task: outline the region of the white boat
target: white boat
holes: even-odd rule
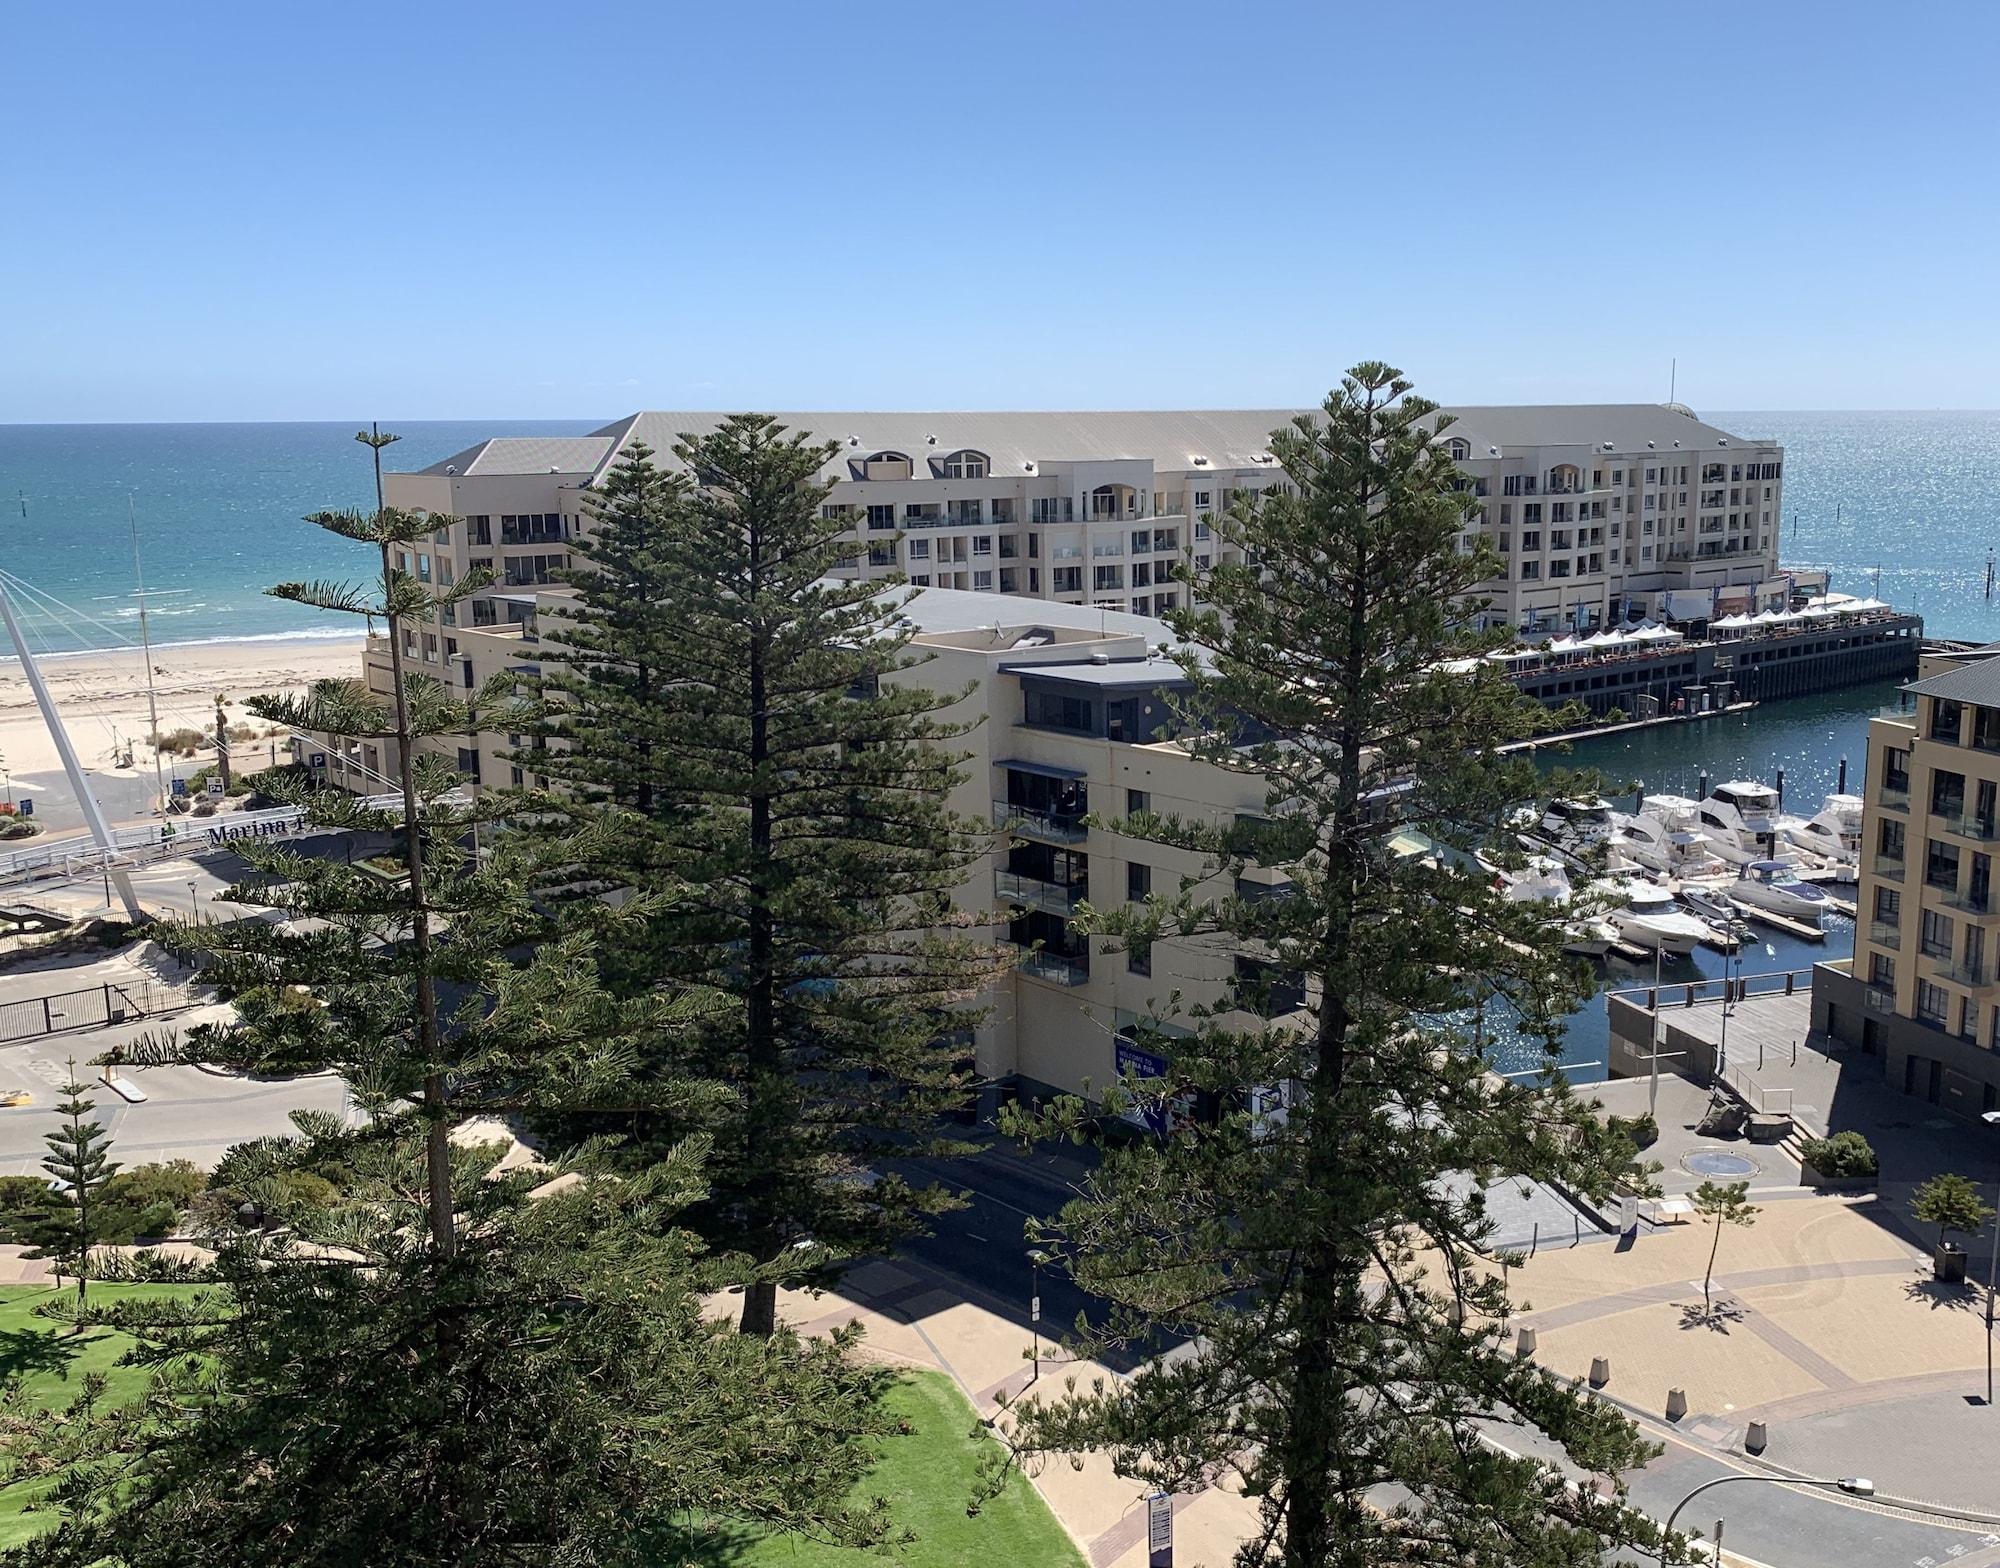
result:
[[[1737,881],[1728,885],[1728,895],[1736,903],[1765,910],[1818,927],[1829,907],[1829,896],[1821,886],[1797,880],[1795,867],[1781,861],[1763,860],[1748,864]]]
[[[1510,870],[1480,861],[1496,877],[1506,901],[1540,900],[1564,908],[1573,901],[1573,888],[1564,865],[1552,855],[1534,853],[1519,870]],[[1564,921],[1564,953],[1602,958],[1618,936],[1616,929],[1598,915],[1586,915]]]
[[[1697,824],[1717,857],[1739,868],[1759,860],[1778,859],[1795,865],[1800,858],[1800,851],[1779,841],[1779,805],[1776,790],[1748,781],[1735,781],[1718,786],[1697,805]]]
[[[1672,892],[1645,881],[1636,879],[1606,885],[1614,900],[1605,915],[1623,941],[1648,950],[1684,957],[1713,935],[1708,923],[1679,907]]]
[[[1858,796],[1836,794],[1827,796],[1822,811],[1808,819],[1789,816],[1780,818],[1780,831],[1785,840],[1836,866],[1858,864],[1862,838],[1863,800]]]
[[[1557,847],[1575,853],[1601,845],[1610,839],[1618,826],[1619,815],[1610,804],[1599,797],[1552,800],[1540,823],[1541,834]]]
[[[1683,884],[1679,891],[1679,899],[1699,916],[1717,925],[1728,927],[1738,920],[1738,912],[1729,897],[1718,889]]]
[[[1646,798],[1641,812],[1623,818],[1608,847],[1615,864],[1619,859],[1661,876],[1696,877],[1724,875],[1728,868],[1715,854],[1712,845],[1699,828],[1697,803],[1682,796],[1663,795]]]

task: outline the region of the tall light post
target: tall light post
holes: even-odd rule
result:
[[[1996,1202],[1994,1225],[1995,1234],[1990,1258],[1985,1318],[1986,1404],[1989,1409],[1994,1405],[1994,1361],[1993,1338],[1996,1284],[2000,1284],[2000,1202]],[[2000,1111],[1983,1112],[1981,1119],[1987,1125],[2000,1129]],[[2000,1200],[2000,1179],[1996,1179],[1996,1200]]]
[[[1029,1251],[1028,1256],[1031,1266],[1031,1293],[1030,1306],[1033,1367],[1033,1381],[1038,1381],[1040,1373],[1039,1334],[1039,1323],[1041,1315],[1041,1300],[1039,1284],[1040,1268],[1050,1259],[1044,1250],[1037,1248]]]
[[[1759,1482],[1835,1489],[1847,1494],[1865,1497],[1874,1496],[1875,1484],[1867,1478],[1851,1477],[1838,1479],[1797,1477],[1769,1474],[1734,1473],[1712,1479],[1697,1486],[1676,1504],[1663,1529],[1660,1551],[1661,1568],[1669,1568],[1670,1539],[1675,1521],[1682,1509],[1698,1495],[1714,1487],[1735,1482]]]

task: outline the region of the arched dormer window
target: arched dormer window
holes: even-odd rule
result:
[[[1446,443],[1447,453],[1452,462],[1462,462],[1468,460],[1471,455],[1470,443],[1463,438],[1448,438]]]
[[[906,480],[912,478],[912,461],[907,454],[894,451],[880,451],[867,456],[861,464],[863,478],[871,480]]]
[[[942,477],[948,479],[982,479],[988,477],[990,470],[990,461],[986,454],[972,449],[961,449],[944,457],[940,465]]]

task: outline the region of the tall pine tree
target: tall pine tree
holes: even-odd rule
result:
[[[1500,750],[1544,722],[1488,661],[1462,666],[1496,640],[1473,629],[1477,585],[1497,569],[1490,549],[1461,547],[1466,497],[1437,432],[1447,422],[1386,365],[1362,364],[1323,405],[1271,437],[1288,482],[1215,521],[1232,558],[1181,575],[1203,607],[1175,615],[1194,689],[1180,716],[1193,755],[1266,781],[1265,816],[1242,824],[1135,817],[1117,831],[1202,852],[1214,877],[1096,920],[1098,929],[1141,943],[1172,936],[1252,955],[1301,988],[1305,1006],[1271,1022],[1272,988],[1246,985],[1238,1006],[1188,1010],[1185,1035],[1158,1039],[1166,1080],[1127,1081],[1114,1094],[1156,1104],[1197,1097],[1223,1107],[1214,1121],[1182,1121],[1158,1139],[1108,1149],[1088,1187],[1037,1240],[1116,1308],[1108,1334],[1131,1345],[1170,1334],[1190,1346],[1122,1382],[1019,1408],[1016,1441],[1029,1453],[1109,1449],[1121,1472],[1170,1491],[1197,1489],[1231,1473],[1262,1508],[1262,1527],[1238,1554],[1242,1565],[1583,1564],[1647,1529],[1614,1499],[1567,1488],[1552,1468],[1481,1441],[1481,1424],[1539,1429],[1587,1471],[1615,1475],[1648,1452],[1620,1415],[1511,1355],[1481,1184],[1502,1175],[1555,1179],[1599,1195],[1628,1154],[1574,1101],[1557,1073],[1523,1084],[1496,1075],[1478,1019],[1500,1009],[1553,1069],[1560,1020],[1582,993],[1547,909],[1505,900],[1469,857],[1504,842],[1513,814],[1539,790],[1531,762]],[[1216,896],[1251,861],[1290,870],[1285,897]],[[1081,1131],[1087,1108],[1073,1100],[1010,1121],[1024,1135]],[[1406,853],[1411,832],[1436,840],[1440,854]],[[1265,1111],[1274,1088],[1290,1102],[1280,1117]]]
[[[9,1478],[63,1473],[60,1528],[32,1548],[37,1563],[314,1565],[562,1562],[647,1565],[698,1557],[708,1522],[780,1526],[846,1544],[880,1539],[881,1512],[847,1503],[883,1424],[876,1374],[851,1364],[847,1341],[748,1340],[707,1318],[703,1306],[732,1280],[683,1222],[707,1197],[699,1135],[618,1157],[601,1141],[554,1153],[543,1170],[503,1161],[508,1124],[647,1116],[684,1128],[712,1119],[713,1087],[637,1064],[707,1019],[721,1000],[677,984],[619,998],[599,984],[596,959],[652,906],[580,900],[552,913],[528,895],[531,839],[507,832],[476,856],[466,836],[508,803],[468,801],[453,770],[421,743],[477,729],[506,686],[464,695],[400,665],[401,623],[477,588],[433,594],[398,559],[451,520],[388,509],[312,519],[375,548],[384,570],[380,588],[288,584],[282,596],[386,619],[394,678],[386,701],[358,682],[323,682],[301,698],[257,698],[251,711],[298,731],[394,746],[400,785],[375,798],[302,790],[313,823],[392,841],[399,875],[269,839],[240,846],[253,871],[221,897],[272,917],[156,927],[167,947],[198,955],[235,1008],[231,1021],[139,1043],[137,1060],[217,1062],[262,1074],[339,1073],[361,1119],[299,1114],[296,1135],[233,1149],[220,1176],[247,1197],[248,1220],[221,1228],[212,1290],[186,1302],[126,1301],[98,1314],[139,1337],[156,1376],[143,1404],[108,1413],[87,1397],[58,1420],[0,1423]],[[604,852],[587,828],[573,843],[580,857]]]
[[[748,414],[675,446],[679,469],[662,473],[642,446],[624,452],[594,507],[571,626],[544,639],[561,651],[532,765],[563,785],[568,808],[608,851],[596,860],[564,847],[562,874],[661,896],[640,943],[617,958],[628,985],[703,985],[729,1003],[657,1055],[658,1070],[727,1087],[726,1113],[698,1128],[713,1139],[711,1201],[697,1212],[706,1234],[750,1260],[741,1327],[771,1333],[779,1274],[791,1249],[808,1239],[837,1259],[889,1246],[945,1201],[942,1193],[863,1173],[870,1156],[931,1146],[937,1113],[966,1091],[967,1065],[951,1041],[998,956],[962,935],[953,897],[986,851],[986,824],[955,816],[945,802],[960,776],[962,727],[943,712],[959,694],[925,689],[898,592],[829,577],[853,547],[842,519],[822,515],[831,447]],[[687,1127],[655,1119],[648,1135],[678,1137]]]

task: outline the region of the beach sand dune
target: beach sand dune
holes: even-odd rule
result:
[[[243,704],[253,695],[300,690],[323,677],[359,677],[362,637],[201,643],[155,648],[152,659],[161,733],[184,729],[213,729],[216,700],[221,697],[232,723],[250,722],[261,732],[267,727],[250,717]],[[145,663],[136,649],[43,657],[38,663],[86,769],[110,771],[129,746],[137,767],[150,769]],[[58,770],[60,762],[17,659],[0,659],[0,761],[14,775]],[[255,749],[261,758],[266,746],[261,740]]]

